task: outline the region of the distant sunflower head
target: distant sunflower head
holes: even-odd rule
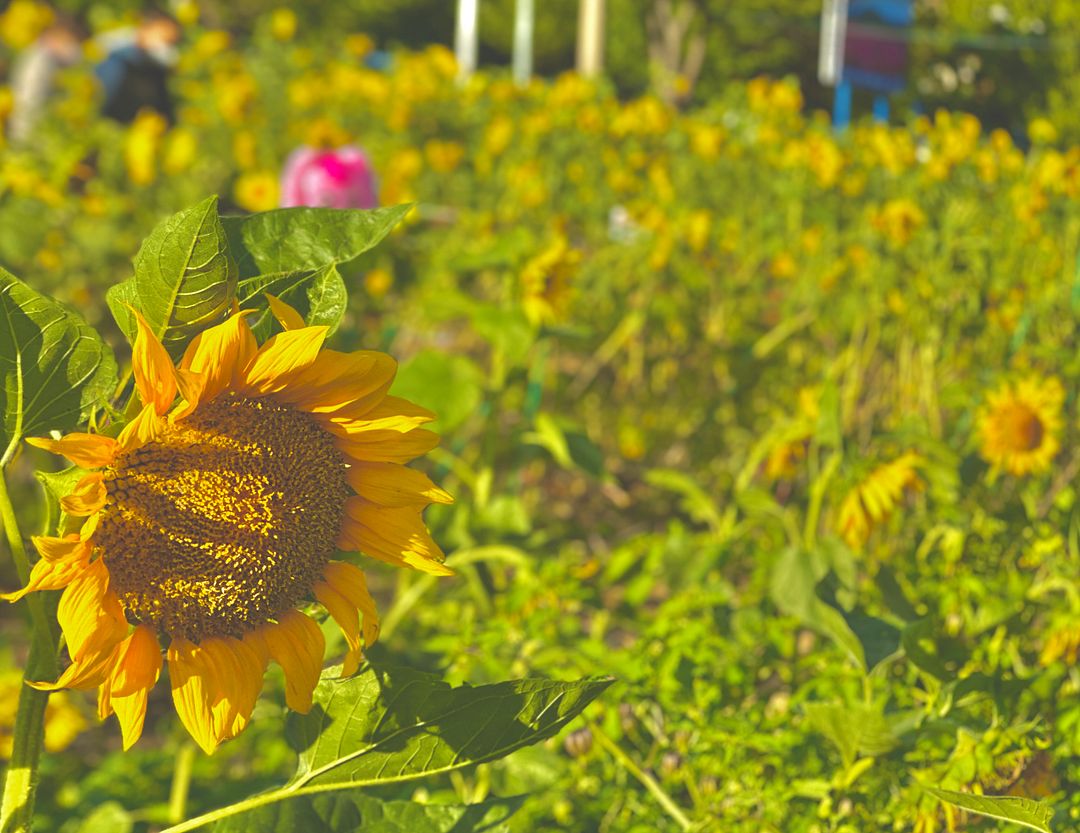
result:
[[[259,347],[242,311],[196,337],[177,367],[141,317],[133,352],[135,386],[144,407],[118,435],[80,434],[31,441],[90,470],[61,505],[69,515],[87,518],[80,533],[34,539],[41,555],[24,590],[6,596],[12,601],[31,591],[64,588],[57,615],[73,662],[55,683],[35,683],[42,688],[99,688],[99,716],[118,715],[126,749],[141,735],[148,695],[167,660],[175,708],[182,722],[207,753],[246,727],[270,659],[284,668],[288,707],[306,712],[323,664],[324,644],[321,628],[301,610],[318,601],[340,626],[348,646],[343,673],[356,671],[363,646],[377,639],[379,617],[360,568],[334,558],[339,551],[360,551],[379,560],[436,574],[450,573],[421,519],[425,505],[452,501],[447,493],[405,463],[435,447],[438,436],[420,427],[435,415],[387,393],[397,367],[389,355],[365,351],[342,353],[322,348],[327,328],[307,326],[294,310],[272,297],[269,303],[284,330]]]
[[[1054,378],[1029,377],[1012,383],[1006,382],[989,395],[978,419],[978,428],[981,444],[980,451],[985,460],[995,466],[1017,476],[1040,472],[1049,468],[1060,447],[1059,440],[1064,392],[1060,382]]]

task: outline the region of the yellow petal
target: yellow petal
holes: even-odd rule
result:
[[[58,561],[70,558],[78,551],[84,549],[89,553],[89,546],[76,532],[61,538],[42,536],[33,536],[32,541],[43,560]]]
[[[65,436],[59,440],[44,438],[28,438],[26,443],[65,457],[77,466],[84,468],[96,468],[109,465],[113,462],[118,449],[117,441],[110,437],[95,434],[73,433]]]
[[[39,690],[52,691],[63,689],[91,689],[102,685],[109,675],[116,657],[116,645],[107,650],[89,654],[82,659],[73,661],[55,682],[27,681],[27,685]]]
[[[79,541],[77,534],[75,538],[76,545],[67,550],[67,554],[58,558],[41,558],[33,566],[27,585],[19,591],[7,594],[0,594],[0,598],[14,603],[30,592],[60,589],[66,587],[85,572],[88,566],[92,548],[90,544]]]
[[[397,368],[396,360],[386,354],[374,351],[356,351],[351,353],[323,350],[312,364],[295,378],[291,386],[277,395],[277,399],[312,413],[330,413],[345,418],[359,418],[381,402],[392,384]]]
[[[348,457],[361,462],[388,462],[404,464],[430,451],[439,445],[439,435],[426,429],[416,428],[406,433],[390,430],[372,430],[346,437],[335,437],[335,446]]]
[[[167,651],[174,704],[180,720],[206,754],[211,754],[221,742],[237,735],[247,724],[262,686],[265,658],[251,644],[229,637],[212,637],[197,645],[181,637],[173,639]]]
[[[105,708],[115,711],[121,727],[124,751],[128,750],[140,737],[143,729],[149,692],[158,681],[163,663],[160,646],[154,633],[150,628],[140,625],[118,646],[110,677],[102,687],[103,694],[99,703],[99,716],[103,710],[102,700]]]
[[[343,676],[350,676],[358,670],[362,655],[362,646],[360,632],[360,620],[358,608],[323,580],[315,583],[313,591],[317,599],[327,610],[338,625],[344,635],[348,648],[343,661]]]
[[[129,307],[136,319],[138,330],[132,353],[132,362],[136,388],[144,405],[153,405],[157,415],[163,415],[171,406],[176,396],[177,390],[174,365],[166,350],[140,313],[133,308]]]
[[[445,557],[424,526],[419,509],[410,507],[388,508],[369,503],[361,498],[350,498],[346,503],[346,514],[337,543],[342,550],[362,552],[371,557],[399,566],[405,566],[436,575],[449,575],[454,572],[442,563]]]
[[[339,594],[358,609],[362,617],[362,631],[365,644],[369,647],[377,640],[379,632],[379,618],[375,602],[367,588],[366,581],[363,571],[355,565],[346,562],[330,561],[324,569],[323,575],[326,582]]]
[[[142,446],[160,436],[164,430],[166,423],[158,414],[153,404],[148,404],[126,425],[117,438],[118,445],[121,451],[126,452]]]
[[[325,649],[325,640],[321,630],[315,622],[300,611],[290,609],[280,616],[277,623],[264,626],[262,633],[270,657],[284,669],[286,684],[286,702],[289,708],[302,713],[308,712],[311,708],[313,691],[320,676]]]
[[[109,575],[103,561],[99,559],[85,567],[81,575],[68,585],[61,597],[57,612],[57,617],[67,643],[72,660],[81,661],[93,654],[110,651],[127,635],[128,625],[118,598],[108,587]]]
[[[192,410],[201,402],[210,401],[240,380],[243,371],[258,352],[258,346],[245,317],[253,311],[248,310],[232,314],[225,322],[200,333],[189,345],[181,362],[180,369],[199,374],[203,381],[198,402],[187,401],[175,419],[181,418]]]
[[[436,414],[399,397],[385,396],[380,403],[371,409],[361,418],[342,418],[335,413],[324,417],[322,421],[332,432],[340,436],[349,437],[368,431],[385,430],[405,433],[436,419]]]
[[[324,342],[328,329],[325,325],[282,332],[272,337],[264,344],[245,370],[243,380],[239,386],[242,392],[259,395],[277,392],[289,385],[294,377],[314,362]]]
[[[306,323],[301,315],[291,306],[270,293],[264,293],[269,305],[271,312],[285,330],[297,330],[305,327]]]
[[[357,463],[347,470],[348,481],[354,490],[367,501],[387,507],[424,506],[431,503],[449,504],[453,502],[453,497],[435,484],[422,472],[392,463]]]
[[[89,516],[104,507],[107,497],[107,493],[102,474],[94,471],[81,479],[72,493],[60,500],[61,507],[67,514],[75,516]]]

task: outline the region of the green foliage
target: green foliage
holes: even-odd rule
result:
[[[1053,816],[1053,810],[1044,803],[1023,798],[1009,797],[990,797],[963,793],[926,786],[925,790],[943,801],[969,811],[985,816],[1015,823],[1023,827],[1047,833],[1051,833],[1049,824]]]
[[[133,306],[142,313],[150,327],[174,357],[178,357],[191,339],[200,331],[222,321],[236,292],[237,274],[236,264],[230,256],[223,227],[217,213],[217,197],[212,197],[161,222],[147,238],[134,261],[135,277],[110,288],[106,298],[118,324],[131,341],[135,337],[135,322],[127,306]]]
[[[316,690],[314,708],[308,714],[291,716],[288,726],[289,740],[300,756],[298,771],[289,785],[294,790],[340,785],[363,785],[410,780],[432,773],[445,772],[505,756],[521,747],[551,736],[576,716],[611,683],[611,679],[564,683],[528,680],[475,687],[452,688],[431,675],[400,668],[369,666],[366,671],[352,678],[322,680]]]
[[[459,833],[464,830],[480,833],[509,833],[508,819],[521,800],[491,800],[467,806],[428,804],[400,801],[385,802],[359,792],[347,792],[301,796],[286,802],[260,807],[242,815],[220,821],[213,826],[214,833],[247,833],[252,830],[261,833],[337,833],[362,830],[366,833]]]
[[[0,437],[5,465],[25,437],[57,430],[68,430],[83,421],[111,392],[116,380],[116,364],[112,352],[97,333],[77,314],[38,293],[6,271],[0,268],[0,364],[3,376],[0,404],[3,414],[3,428]]]

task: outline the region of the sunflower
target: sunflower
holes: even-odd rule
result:
[[[301,609],[317,601],[340,626],[347,644],[343,674],[356,672],[363,648],[378,637],[378,614],[359,567],[333,558],[340,549],[434,574],[451,573],[422,521],[423,507],[453,499],[424,475],[403,465],[435,447],[438,435],[417,426],[435,419],[433,413],[387,393],[397,366],[386,354],[364,351],[341,353],[322,348],[328,328],[306,325],[298,313],[274,297],[270,307],[284,329],[259,347],[242,310],[195,337],[177,367],[140,315],[133,350],[133,374],[142,409],[115,437],[84,433],[30,441],[89,470],[61,505],[69,516],[86,518],[79,533],[34,539],[40,555],[26,588],[5,597],[13,601],[32,591],[64,588],[57,614],[72,662],[55,683],[31,683],[42,690],[99,688],[98,716],[118,715],[125,750],[140,737],[149,693],[167,662],[175,710],[183,724],[207,754],[243,730],[250,718],[270,660],[285,671],[287,706],[302,713],[310,709],[325,650],[321,627]]]
[[[920,488],[921,482],[916,469],[923,464],[923,458],[913,452],[906,452],[891,462],[879,465],[848,491],[840,506],[837,522],[839,534],[853,550],[859,550],[864,546],[874,528],[885,522],[893,513],[908,490]]]
[[[1058,436],[1061,426],[1061,413],[1065,393],[1057,378],[1030,377],[1013,383],[1006,382],[987,397],[987,402],[978,419],[978,428],[981,439],[981,454],[986,461],[1014,475],[1019,476],[1048,469],[1060,446]]]

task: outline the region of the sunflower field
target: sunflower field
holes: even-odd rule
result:
[[[0,752],[7,762],[0,830],[51,833],[229,831],[443,833],[536,831],[806,833],[1080,830],[1080,147],[1064,146],[1052,121],[1035,118],[1027,147],[969,115],[942,110],[892,126],[864,121],[838,134],[789,79],[753,78],[685,112],[570,73],[520,86],[496,71],[458,82],[454,56],[442,46],[398,52],[377,68],[369,36],[340,31],[317,49],[282,8],[239,36],[189,17],[174,74],[175,120],[144,109],[127,125],[104,118],[88,61],[64,71],[30,143],[0,137],[1,590]],[[280,172],[297,148],[325,151],[359,145],[376,175],[378,208],[289,207]],[[15,0],[0,17],[2,48],[15,55],[48,23],[43,5]],[[15,97],[0,86],[0,125],[11,121]]]

